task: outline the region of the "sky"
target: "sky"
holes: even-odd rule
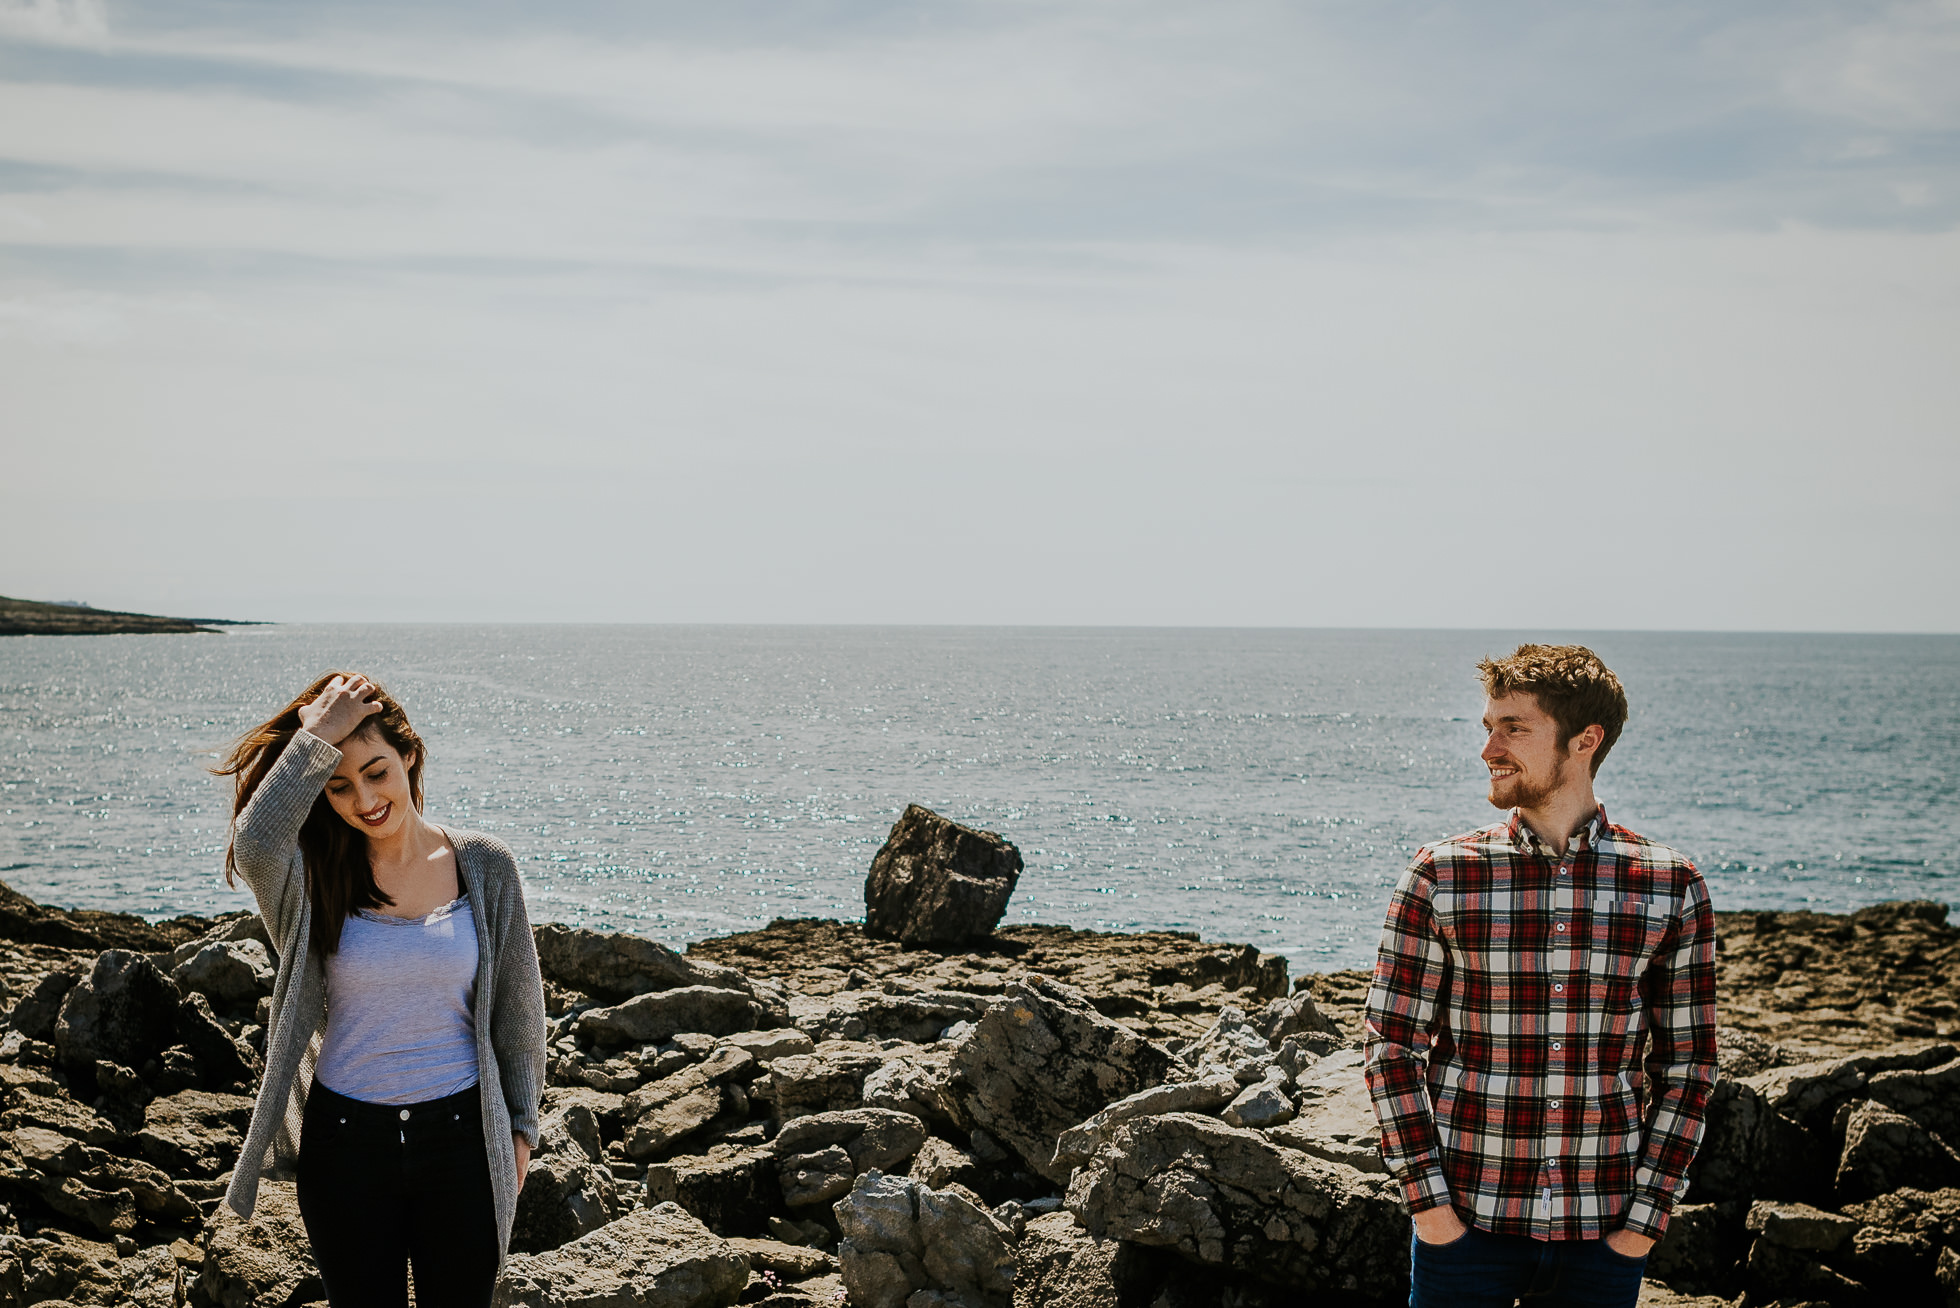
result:
[[[1960,0],[1925,3],[1102,3],[278,3],[0,0],[0,594],[175,614],[294,621],[803,622],[1960,631]]]

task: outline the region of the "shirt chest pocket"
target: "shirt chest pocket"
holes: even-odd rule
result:
[[[1636,979],[1657,951],[1669,925],[1665,904],[1646,897],[1618,892],[1594,894],[1591,903],[1588,970],[1597,976],[1627,980]]]

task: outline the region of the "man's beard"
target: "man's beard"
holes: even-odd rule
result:
[[[1511,777],[1501,780],[1493,779],[1487,798],[1493,806],[1501,809],[1520,808],[1530,809],[1541,805],[1548,800],[1562,787],[1564,765],[1570,754],[1562,749],[1557,766],[1549,777],[1538,781],[1532,780],[1522,768]]]

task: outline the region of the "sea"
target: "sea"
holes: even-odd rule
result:
[[[428,745],[427,813],[438,822],[495,833],[517,852],[533,918],[645,933],[675,946],[796,916],[861,918],[864,874],[897,817],[912,802],[1011,839],[1026,862],[1005,920],[1117,931],[1176,929],[1286,955],[1295,973],[1368,965],[1391,887],[1419,845],[1496,820],[1484,797],[1476,660],[1531,638],[1589,643],[1624,679],[1633,716],[1597,781],[1609,816],[1694,858],[1719,908],[1846,910],[1893,898],[1952,900],[1960,870],[1960,636],[1300,630],[648,626],[268,625],[203,635],[0,639],[0,879],[42,902],[164,916],[251,907],[222,877],[231,790],[207,770],[224,746],[328,668],[366,672],[400,698]]]

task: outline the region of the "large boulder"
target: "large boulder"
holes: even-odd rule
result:
[[[1012,983],[962,1040],[954,1056],[948,1094],[968,1131],[979,1127],[1011,1149],[1031,1171],[1060,1186],[1069,1180],[1069,1168],[1055,1161],[1060,1136],[1115,1101],[1162,1083],[1174,1072],[1189,1074],[1169,1052],[1096,1011],[1080,993],[1036,975]]]
[[[1023,866],[1019,850],[998,835],[952,822],[919,805],[909,805],[873,860],[865,887],[866,933],[914,945],[951,944],[988,937],[1001,919]]]
[[[1010,1232],[999,1220],[956,1191],[930,1189],[909,1178],[888,1176],[874,1170],[859,1178],[849,1194],[835,1204],[834,1211],[843,1237],[837,1250],[852,1308],[903,1308],[909,1302],[962,1304],[970,1308],[1009,1308],[1015,1270]],[[932,1297],[922,1301],[912,1298],[922,1292]]]
[[[1176,1113],[1125,1122],[1070,1182],[1065,1205],[1091,1234],[1142,1245],[1168,1247],[1194,1263],[1245,1274],[1304,1295],[1339,1294],[1384,1300],[1407,1294],[1409,1224],[1390,1182],[1280,1146],[1260,1133],[1194,1114]]]
[[[541,972],[547,980],[608,1002],[619,1002],[640,994],[697,986],[753,993],[753,987],[740,971],[712,963],[692,960],[646,937],[622,933],[603,933],[556,923],[541,923],[533,929]]]
[[[553,1251],[509,1258],[492,1302],[500,1308],[635,1308],[652,1304],[664,1308],[723,1308],[736,1302],[749,1280],[749,1263],[738,1251],[677,1204],[665,1203],[636,1211]]]
[[[189,1299],[196,1308],[279,1308],[326,1298],[312,1254],[291,1182],[261,1181],[252,1218],[241,1218],[221,1203],[203,1232],[203,1262]]]
[[[128,1067],[140,1067],[175,1041],[179,997],[173,984],[147,956],[113,948],[99,955],[89,973],[66,992],[53,1028],[53,1041],[70,1074],[92,1079],[94,1062],[102,1059]]]

